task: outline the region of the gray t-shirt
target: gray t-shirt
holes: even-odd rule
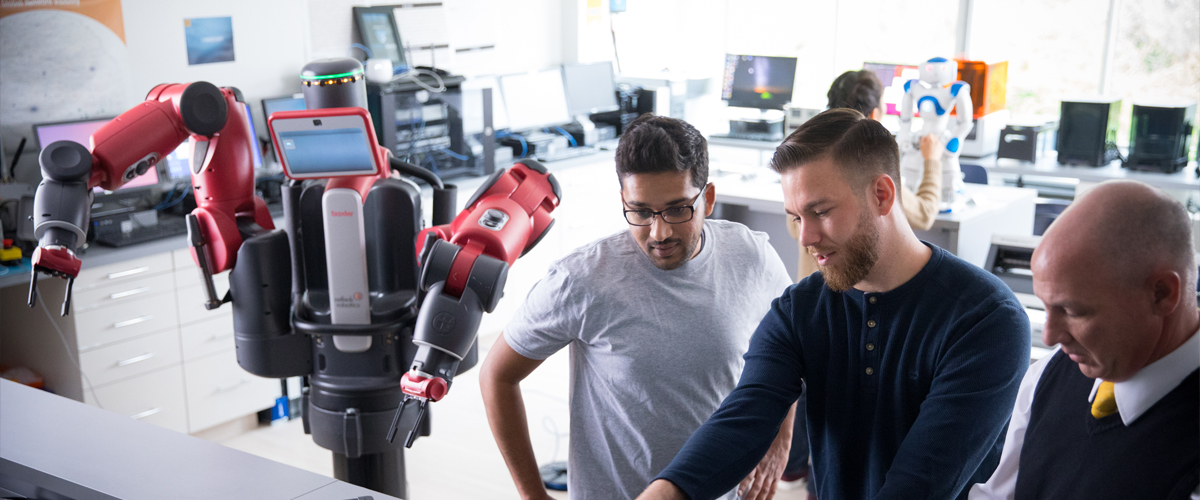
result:
[[[569,344],[571,348],[570,437],[568,490],[573,500],[635,498],[673,458],[694,431],[707,420],[737,383],[751,336],[772,303],[792,282],[765,234],[726,220],[705,220],[703,247],[697,256],[673,271],[655,268],[627,230],[584,246],[552,265],[546,277],[536,284],[505,330],[504,337],[513,351],[532,359],[545,359]]]

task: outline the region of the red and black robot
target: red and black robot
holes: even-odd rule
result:
[[[34,304],[39,272],[73,280],[82,265],[74,253],[82,245],[90,217],[91,187],[114,189],[145,172],[186,139],[193,141],[193,186],[198,208],[188,216],[189,238],[208,293],[207,308],[232,304],[238,363],[247,371],[268,378],[304,377],[303,416],[305,429],[317,444],[333,452],[336,478],[401,497],[406,495],[403,449],[391,439],[396,428],[411,428],[405,445],[428,432],[427,403],[444,397],[456,375],[477,363],[476,335],[482,314],[493,310],[501,295],[510,265],[540,241],[552,225],[551,214],[562,196],[555,178],[534,160],[524,160],[491,176],[452,222],[454,190],[428,171],[398,160],[377,143],[368,113],[361,65],[353,59],[326,59],[307,64],[302,73],[307,110],[275,113],[267,120],[289,179],[282,189],[284,229],[276,229],[263,201],[254,195],[253,146],[240,91],[203,82],[157,86],[142,103],[95,132],[89,147],[62,140],[46,147],[39,158],[44,179],[37,191],[35,229],[40,244],[34,255],[29,304]],[[330,152],[329,142],[304,143],[324,134],[323,124],[345,136],[347,128],[366,137],[362,143],[349,142],[366,171],[318,156]],[[414,182],[391,174],[393,170],[428,181],[434,188],[434,227],[422,231],[421,191]],[[212,285],[212,274],[229,270],[230,290],[221,298]],[[69,312],[70,285],[62,312]]]

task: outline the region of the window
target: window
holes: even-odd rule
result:
[[[1126,145],[1129,140],[1130,117],[1133,104],[1140,101],[1188,100],[1194,102],[1200,99],[1200,3],[1192,1],[1156,0],[1139,0],[1120,2],[1117,32],[1110,69],[1108,93],[1123,98],[1122,121],[1118,136],[1119,144]],[[1193,148],[1192,159],[1197,156]],[[1193,134],[1192,148],[1196,142]]]
[[[1095,96],[1099,91],[1109,2],[1105,0],[975,0],[968,48],[971,59],[989,62],[1009,61],[1006,105],[1016,115],[1044,114],[1058,116],[1061,99],[1082,96]]]

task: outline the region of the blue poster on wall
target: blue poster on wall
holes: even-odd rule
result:
[[[188,60],[189,65],[234,61],[234,49],[231,17],[216,17],[212,18],[196,18],[184,20]]]

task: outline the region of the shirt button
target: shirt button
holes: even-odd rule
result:
[[[868,298],[869,302],[869,303],[874,304],[877,302],[877,298],[873,296]]]
[[[867,343],[865,346],[866,350],[871,351],[873,351],[875,347],[873,343]]]
[[[876,326],[876,322],[873,320],[868,320],[867,325],[869,328],[873,328]]]
[[[874,371],[872,367],[868,367],[865,369],[865,373],[868,375],[873,375]]]

